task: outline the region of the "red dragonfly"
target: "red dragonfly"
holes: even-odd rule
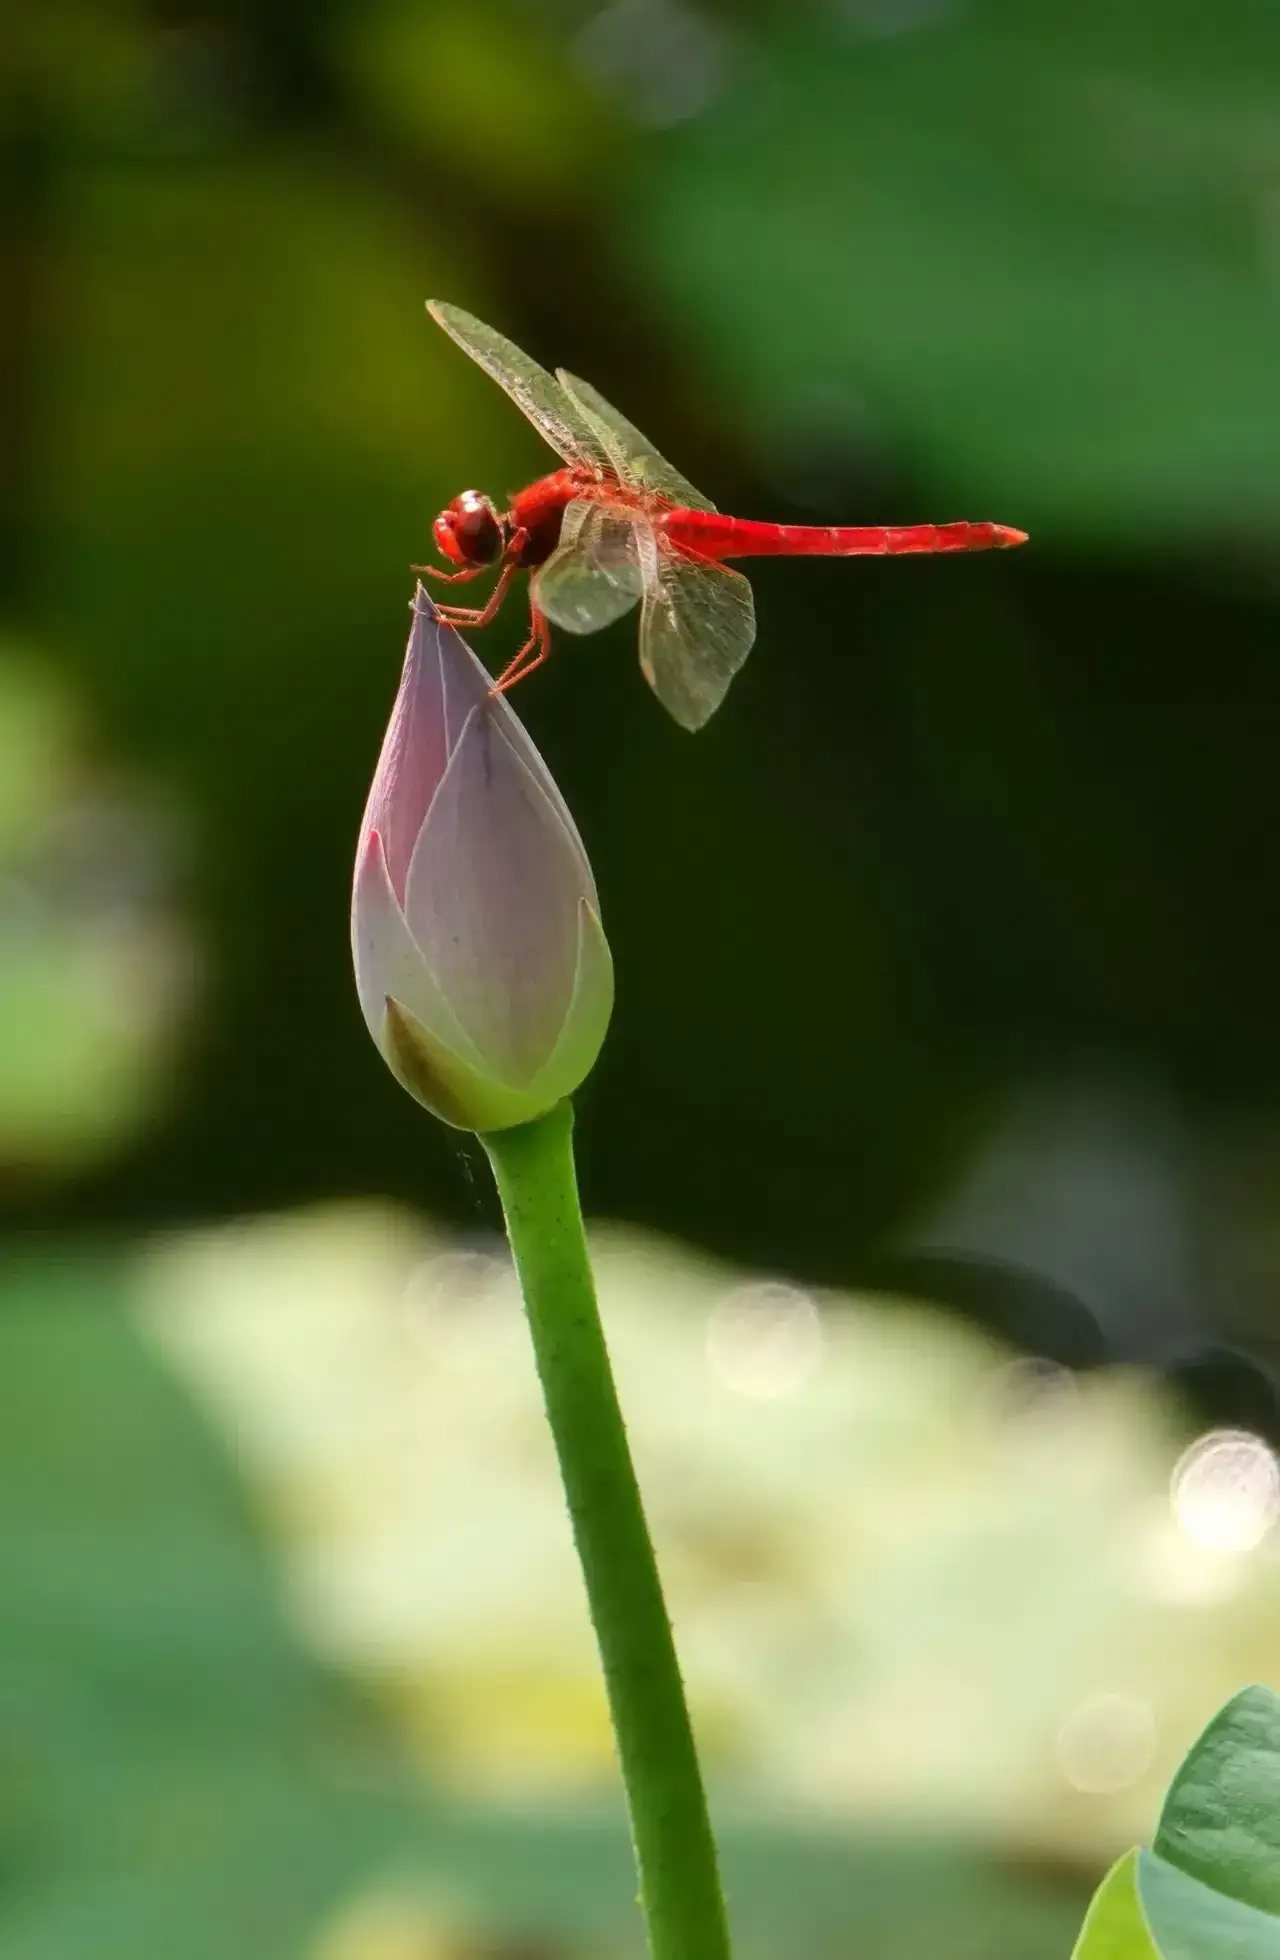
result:
[[[724,559],[782,555],[858,556],[958,552],[1010,547],[1025,543],[1025,532],[992,523],[859,527],[807,526],[759,522],[721,515],[593,386],[559,369],[553,377],[496,331],[458,307],[430,300],[431,316],[509,395],[566,465],[518,492],[505,513],[475,489],[462,492],[434,521],[435,546],[456,569],[412,568],[448,583],[468,581],[498,562],[502,567],[491,597],[483,607],[441,606],[439,615],[453,626],[484,627],[495,617],[518,572],[529,570],[531,631],[524,646],[494,683],[503,692],[539,666],[551,650],[549,622],[576,634],[594,633],[640,602],[639,660],[647,682],[678,723],[691,730],[701,727],[718,707],[756,637],[752,593],[746,577],[725,567]]]

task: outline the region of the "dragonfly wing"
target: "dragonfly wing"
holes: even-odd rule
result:
[[[643,674],[664,706],[682,726],[693,731],[703,726],[720,704],[735,674],[744,662],[755,638],[754,604],[748,579],[714,561],[689,557],[646,527],[638,533],[645,590],[640,631],[640,660]]]
[[[552,622],[571,632],[582,634],[598,631],[626,613],[641,597],[644,587],[633,514],[586,498],[572,502],[565,511],[558,548],[536,573],[533,582],[533,600]]]
[[[611,455],[596,426],[556,379],[502,335],[459,307],[433,300],[427,302],[429,313],[460,347],[499,384],[561,458],[571,464],[588,466],[598,474],[614,474]]]
[[[592,385],[560,369],[556,377],[563,390],[596,431],[618,476],[629,486],[656,494],[681,507],[712,512],[716,507],[666,461],[641,432],[606,401]]]

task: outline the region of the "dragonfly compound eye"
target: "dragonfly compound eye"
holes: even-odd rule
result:
[[[443,555],[459,566],[482,566],[494,562],[500,555],[503,545],[502,529],[491,501],[477,491],[465,491],[455,498],[436,520],[433,529],[436,542]]]

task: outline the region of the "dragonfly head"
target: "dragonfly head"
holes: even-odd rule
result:
[[[501,522],[492,501],[476,490],[468,490],[455,497],[434,522],[433,533],[437,547],[444,557],[460,568],[480,567],[496,562],[505,546],[505,536]]]

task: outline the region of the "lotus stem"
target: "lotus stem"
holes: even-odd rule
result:
[[[729,1934],[715,1846],[678,1660],[597,1306],[575,1176],[571,1105],[566,1100],[538,1120],[482,1136],[502,1202],[605,1676],[653,1960],[730,1960]]]

